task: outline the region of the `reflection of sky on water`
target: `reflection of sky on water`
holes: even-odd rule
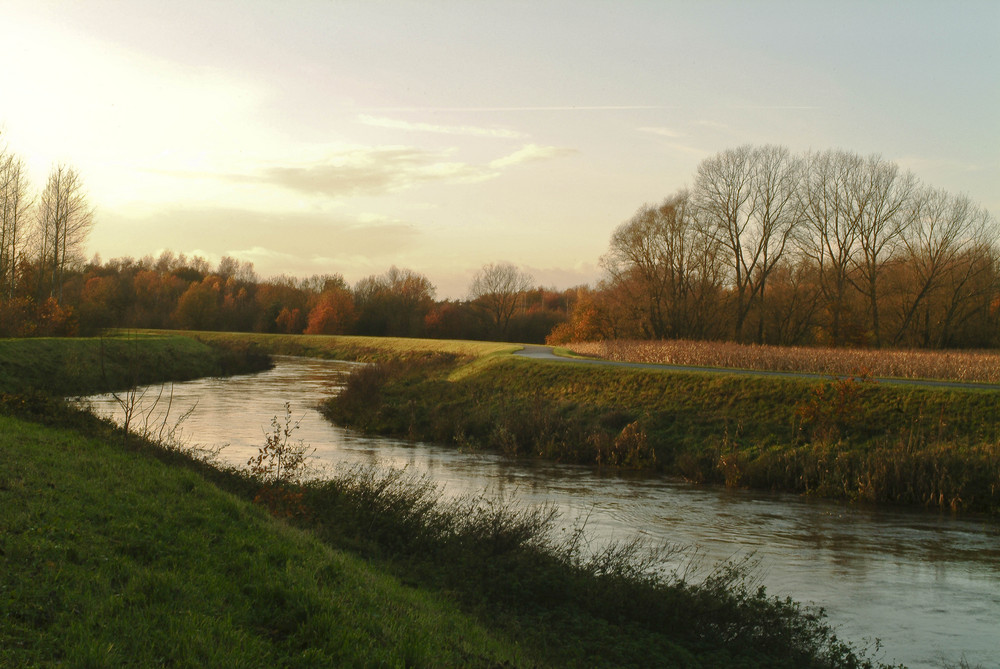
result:
[[[557,504],[567,527],[584,519],[596,546],[609,539],[628,539],[637,532],[653,540],[695,547],[707,564],[752,553],[760,560],[761,577],[770,593],[824,606],[843,637],[859,642],[874,635],[882,637],[888,661],[894,657],[912,667],[941,667],[943,657],[954,663],[963,653],[972,666],[998,667],[1000,626],[1000,526],[993,522],[935,514],[859,508],[793,496],[693,486],[673,480],[595,471],[589,468],[537,462],[513,462],[489,453],[463,453],[451,448],[364,436],[329,424],[315,409],[320,400],[337,392],[351,363],[281,357],[275,370],[255,375],[174,384],[167,425],[193,405],[197,409],[181,424],[182,440],[189,445],[226,446],[220,455],[224,461],[241,466],[258,451],[274,417],[283,418],[286,401],[300,426],[293,436],[314,448],[315,464],[334,468],[378,463],[429,476],[448,496],[487,491],[512,494],[527,504]],[[113,402],[92,397],[97,412],[112,412]],[[166,393],[156,408],[168,406]]]

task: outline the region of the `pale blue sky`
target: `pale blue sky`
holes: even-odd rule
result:
[[[557,289],[595,280],[613,228],[640,207],[690,183],[700,159],[742,143],[779,143],[794,150],[842,148],[896,160],[930,185],[968,194],[998,215],[1000,205],[1000,2],[399,2],[192,2],[0,0],[0,119],[8,146],[29,160],[38,187],[55,159],[80,168],[98,214],[89,247],[106,258],[171,250],[216,258],[230,254],[253,262],[261,275],[341,272],[351,282],[394,264],[424,272],[444,297],[461,297],[476,269],[488,262],[510,260]]]

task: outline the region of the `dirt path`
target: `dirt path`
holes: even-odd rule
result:
[[[842,377],[826,374],[713,367],[703,367],[649,363],[620,362],[596,359],[574,358],[556,355],[551,346],[533,345],[525,345],[523,350],[515,354],[522,357],[542,361],[593,365],[612,366],[625,368],[719,374],[746,375],[825,380]],[[906,385],[928,387],[1000,391],[1000,384],[977,383],[954,381],[874,377],[877,382],[889,385]]]

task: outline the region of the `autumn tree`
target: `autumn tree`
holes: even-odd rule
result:
[[[469,300],[479,308],[489,322],[494,336],[501,340],[506,338],[511,319],[518,307],[519,300],[525,291],[531,288],[533,279],[530,274],[523,272],[508,261],[484,265],[475,275],[469,289]]]
[[[154,328],[165,328],[170,326],[170,317],[180,297],[188,289],[188,284],[167,269],[160,271],[149,269],[139,269],[133,279],[132,286],[131,325],[135,327]]]
[[[308,314],[308,323],[305,329],[305,334],[344,334],[349,333],[355,322],[355,311],[353,298],[349,290],[343,287],[333,286],[319,295],[317,302]]]
[[[175,326],[186,329],[203,330],[211,330],[217,327],[219,319],[222,283],[220,277],[208,276],[200,282],[191,283],[187,289],[180,297],[172,316]]]
[[[415,337],[424,335],[425,318],[433,307],[435,289],[432,283],[423,275],[408,269],[399,269],[394,266],[382,275],[373,275],[360,280],[354,288],[354,300],[357,317],[357,333],[366,335]]]

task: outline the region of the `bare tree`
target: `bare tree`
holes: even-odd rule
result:
[[[985,209],[976,205],[965,195],[954,196],[943,190],[923,189],[913,196],[909,224],[900,235],[904,262],[908,271],[901,306],[901,318],[892,344],[899,344],[909,329],[919,309],[940,290],[950,289],[951,312],[957,309],[956,298],[976,273],[983,270],[983,263],[969,261],[987,256],[986,250],[995,240],[995,222]],[[924,345],[931,344],[925,338]]]
[[[600,260],[612,282],[623,287],[631,299],[640,306],[651,335],[656,338],[688,337],[703,334],[701,325],[710,312],[707,301],[713,298],[719,286],[718,245],[697,223],[694,217],[688,192],[682,191],[664,200],[659,206],[644,205],[627,221],[621,224],[612,235],[609,252]]]
[[[511,263],[507,262],[486,264],[474,277],[469,290],[469,299],[484,310],[491,322],[495,334],[501,338],[506,336],[510,321],[516,311],[520,297],[532,286],[533,279],[530,274],[521,271]]]
[[[77,259],[93,223],[93,212],[89,205],[79,172],[71,167],[60,164],[52,169],[39,201],[38,216],[40,269],[39,273],[40,289],[44,288],[43,282],[48,281],[49,295],[60,301],[64,274],[67,267]]]
[[[22,159],[0,146],[0,299],[12,297],[17,281],[17,264],[22,253],[26,229],[25,220],[30,203],[26,170]]]
[[[787,148],[771,145],[760,147],[745,145],[721,153],[704,161],[699,165],[694,192],[695,203],[707,226],[706,230],[727,252],[736,299],[734,336],[742,336],[745,322],[755,298],[761,306],[757,335],[758,342],[763,339],[763,305],[767,279],[784,255],[786,247],[800,220],[797,191],[801,172],[800,161],[792,157]]]
[[[915,210],[911,204],[918,185],[916,178],[909,172],[903,173],[896,164],[885,161],[879,155],[872,155],[851,171],[848,186],[848,215],[856,221],[858,250],[852,261],[858,272],[848,275],[852,285],[864,295],[868,303],[872,340],[877,347],[882,345],[879,301],[880,280],[885,264],[893,254],[901,236],[911,222]]]
[[[801,253],[818,268],[819,287],[830,314],[830,332],[833,343],[837,345],[844,343],[844,319],[848,308],[849,274],[855,263],[855,256],[858,250],[859,221],[857,212],[850,207],[851,197],[850,186],[853,174],[860,170],[864,160],[853,153],[829,150],[822,153],[807,155],[806,170],[799,193],[803,225],[799,238]]]

